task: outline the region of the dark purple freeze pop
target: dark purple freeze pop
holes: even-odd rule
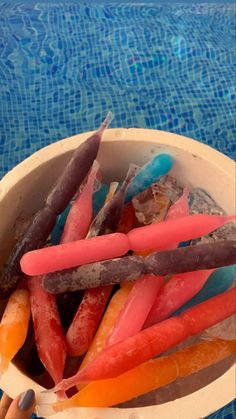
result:
[[[137,166],[131,166],[123,183],[119,190],[115,194],[112,198],[100,211],[94,220],[91,226],[87,236],[88,238],[93,237],[100,235],[103,235],[115,232],[121,217],[123,205],[124,205],[125,194],[128,187],[132,179],[138,171]]]
[[[236,259],[236,240],[226,240],[224,241],[219,241],[193,246],[182,247],[174,250],[170,250],[154,253],[146,257],[145,263],[147,271],[156,275],[167,275],[193,271],[198,270],[216,268],[229,265],[234,264]]]
[[[4,298],[10,294],[16,286],[20,277],[21,273],[19,262],[23,254],[31,250],[43,247],[50,233],[56,222],[57,217],[66,207],[87,175],[97,155],[102,135],[105,129],[112,119],[112,114],[109,112],[106,118],[98,130],[77,148],[73,154],[68,164],[65,168],[57,182],[47,197],[44,208],[38,211],[21,239],[17,243],[13,249],[7,264],[0,279],[0,298]]]
[[[141,276],[145,273],[145,269],[144,258],[137,256],[125,256],[125,257],[98,262],[84,265],[77,268],[68,269],[45,275],[43,286],[48,292],[58,294],[67,291],[74,291],[80,289],[95,288],[101,286],[105,286],[113,284],[120,283],[121,281],[134,280]]]
[[[61,293],[67,291],[72,291],[109,285],[122,282],[123,280],[130,281],[135,280],[147,272],[156,275],[166,275],[191,271],[198,270],[215,268],[234,264],[236,261],[236,240],[217,241],[217,242],[179,248],[172,250],[167,250],[160,252],[156,252],[144,258],[140,256],[125,256],[121,258],[113,259],[84,265],[77,268],[69,269],[56,272],[45,275],[44,280],[44,287],[48,292],[55,293]]]

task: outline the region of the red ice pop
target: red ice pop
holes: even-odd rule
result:
[[[42,278],[28,278],[28,285],[30,292],[31,309],[33,317],[34,329],[36,344],[39,356],[45,367],[56,383],[62,379],[66,356],[66,342],[63,333],[57,307],[55,296],[46,292],[42,287]],[[82,191],[71,208],[66,221],[60,243],[65,243],[80,239],[85,237],[89,227],[92,217],[92,201],[93,187],[99,166],[96,161],[91,170],[86,183]]]
[[[85,295],[67,332],[66,337],[68,351],[69,355],[74,356],[79,356],[83,354],[87,351],[92,340],[95,334],[108,301],[112,290],[112,285],[107,287],[100,287],[91,289],[86,291]]]
[[[93,212],[93,194],[94,184],[99,169],[99,165],[97,161],[95,161],[89,174],[88,179],[83,189],[73,204],[70,210],[66,220],[61,238],[59,243],[66,243],[85,238],[92,220]]]
[[[236,289],[233,288],[194,307],[181,314],[180,316],[172,317],[144,330],[135,335],[107,348],[102,352],[93,360],[74,376],[61,382],[52,391],[65,390],[83,381],[87,382],[115,377],[168,350],[189,337],[197,334],[230,316],[236,311]]]
[[[35,277],[31,278],[28,278],[28,287],[30,294],[30,302],[34,328],[35,340],[39,356],[41,361],[53,379],[56,384],[62,380],[66,357],[66,344],[61,325],[55,298],[55,296],[46,292],[42,286],[42,278]]]

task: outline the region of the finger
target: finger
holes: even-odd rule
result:
[[[4,419],[9,408],[12,402],[12,399],[4,393],[3,394],[3,395],[0,402],[0,419]]]
[[[5,419],[30,419],[30,417],[34,410],[35,406],[35,394],[33,390],[28,390],[22,394],[15,399],[13,401],[11,404],[6,416]]]

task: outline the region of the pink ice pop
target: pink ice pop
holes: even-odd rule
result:
[[[158,299],[159,291],[162,294],[161,288],[164,282],[164,277],[157,277],[150,275],[145,275],[144,277],[135,283],[121,312],[107,339],[107,346],[114,344],[124,339],[137,333],[141,330],[153,304]],[[188,196],[189,192],[188,188],[185,188],[183,194],[170,208],[167,215],[166,219],[176,219],[189,214]],[[173,247],[177,247],[178,244],[174,244]]]
[[[36,250],[25,254],[21,261],[21,270],[29,275],[41,275],[50,272],[61,270],[91,262],[114,258],[114,257],[121,256],[127,253],[129,249],[129,244],[128,237],[122,233],[112,233],[112,234],[94,237],[89,239],[85,239],[49,247],[44,248],[39,252]]]
[[[82,191],[77,198],[73,204],[67,217],[66,221],[60,241],[60,243],[67,243],[73,241],[82,239],[86,237],[88,230],[92,220],[93,212],[93,193],[94,185],[99,168],[100,167],[98,162],[94,161],[92,168],[88,177],[88,179]]]
[[[174,220],[166,221],[138,228],[132,230],[126,235],[122,233],[114,233],[73,242],[31,251],[26,253],[21,259],[21,270],[28,275],[40,275],[94,262],[117,257],[122,256],[130,250],[142,251],[148,249],[165,249],[172,244],[200,237],[214,230],[235,219],[235,215],[229,216],[223,216],[199,214],[194,214]]]
[[[63,334],[57,307],[56,303],[55,296],[46,292],[42,286],[42,278],[34,277],[27,279],[30,296],[31,311],[33,320],[36,346],[41,361],[53,379],[56,384],[62,380],[66,357],[66,345],[65,338]]]
[[[109,334],[106,342],[106,346],[109,346],[121,341],[124,339],[137,333],[141,330],[149,312],[164,281],[164,278],[151,275],[146,275],[137,281],[136,281],[120,314],[117,320]]]
[[[208,270],[203,270],[178,274],[175,275],[166,283],[157,296],[150,312],[148,315],[144,325],[144,329],[167,318],[176,310],[192,298],[199,292],[206,282],[214,269]]]
[[[130,249],[137,251],[144,250],[144,243],[146,249],[152,249],[161,250],[169,248],[171,245],[192,239],[197,238],[209,233],[229,222],[235,220],[235,215],[227,216],[222,216],[202,214],[196,214],[169,220],[159,223],[137,228],[132,230],[128,234]]]

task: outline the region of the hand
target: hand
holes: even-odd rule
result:
[[[30,419],[31,414],[34,412],[35,404],[35,394],[33,390],[28,390],[22,394],[18,396],[13,400],[4,393],[0,402],[0,419]]]

